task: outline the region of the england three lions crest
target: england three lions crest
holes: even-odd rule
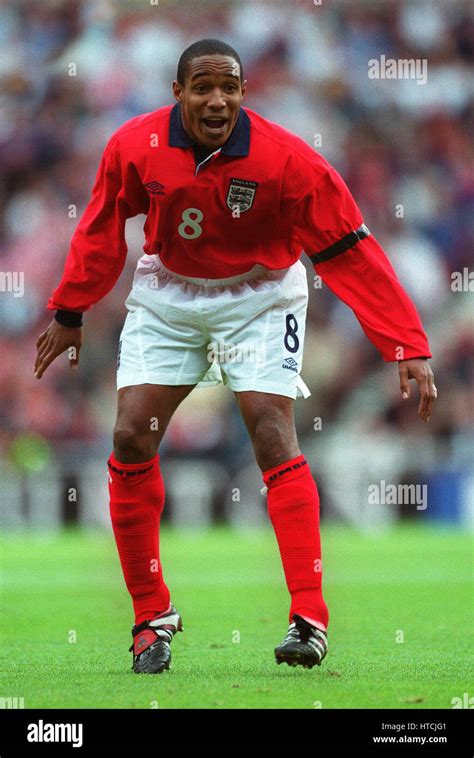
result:
[[[235,211],[237,210],[239,214],[250,210],[253,204],[257,189],[259,183],[251,181],[235,178],[231,178],[226,201],[230,210]]]

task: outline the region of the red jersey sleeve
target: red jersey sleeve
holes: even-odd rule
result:
[[[362,215],[345,183],[337,171],[327,164],[328,168],[313,187],[293,207],[292,223],[293,233],[312,262],[316,272],[333,293],[352,309],[366,335],[380,352],[385,362],[420,357],[431,357],[428,341],[422,326],[417,310],[400,283],[390,262],[382,248],[363,223]]]
[[[48,301],[48,308],[81,312],[85,311],[102,298],[113,288],[123,269],[127,252],[125,237],[125,220],[148,210],[149,197],[143,188],[133,165],[124,166],[121,160],[119,139],[112,137],[104,152],[98,171],[90,200],[72,238],[61,281]]]

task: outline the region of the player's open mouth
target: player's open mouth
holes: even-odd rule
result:
[[[227,124],[227,119],[223,118],[205,118],[201,120],[209,132],[210,131],[217,134],[223,132]]]

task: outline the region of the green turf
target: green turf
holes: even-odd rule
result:
[[[469,678],[472,644],[471,539],[464,533],[403,526],[386,535],[364,536],[339,526],[323,529],[326,597],[331,613],[329,654],[322,666],[307,670],[275,665],[272,649],[286,633],[288,600],[273,533],[267,530],[244,534],[222,528],[196,533],[163,530],[162,549],[166,577],[184,621],[185,632],[174,639],[172,668],[160,676],[136,675],[130,671],[130,606],[110,533],[67,532],[48,537],[31,534],[4,537],[0,544],[3,581],[0,697],[23,697],[26,708],[352,708],[451,708],[451,698],[474,692],[473,681]]]

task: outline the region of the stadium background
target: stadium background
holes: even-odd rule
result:
[[[432,3],[409,2],[334,2],[315,6],[308,2],[217,2],[179,3],[162,1],[156,6],[141,2],[20,2],[0,7],[2,95],[0,221],[1,270],[24,273],[24,297],[0,293],[0,450],[5,492],[1,520],[15,526],[31,519],[40,525],[61,519],[107,521],[103,463],[109,451],[115,408],[115,364],[118,338],[125,314],[124,302],[141,249],[142,216],[127,223],[129,254],[126,269],[113,293],[86,315],[86,340],[78,375],[71,375],[65,356],[57,360],[40,383],[33,376],[34,343],[51,318],[44,305],[59,279],[71,235],[86,204],[105,142],[116,127],[128,118],[171,102],[170,87],[181,50],[198,37],[213,35],[231,41],[242,56],[249,85],[246,104],[312,142],[340,170],[419,309],[431,341],[440,400],[428,427],[416,422],[416,391],[409,403],[401,405],[395,364],[384,365],[350,312],[325,289],[311,289],[303,377],[313,391],[309,399],[296,402],[299,436],[320,484],[325,515],[373,525],[399,515],[400,508],[365,507],[368,482],[428,483],[430,504],[422,519],[440,518],[465,522],[474,484],[467,468],[473,447],[471,398],[473,334],[469,311],[472,293],[451,291],[451,274],[468,266],[473,247],[472,194],[473,89],[472,85],[473,21],[468,2]],[[258,494],[259,473],[231,391],[220,388],[195,391],[182,406],[168,430],[162,452],[168,472],[169,517],[198,524],[214,516],[252,524],[265,518],[264,501]],[[368,80],[367,60],[380,57],[429,59],[427,85],[407,80]],[[231,500],[234,487],[243,487],[240,502]],[[420,517],[412,505],[402,515]],[[195,497],[186,497],[186,480]]]
[[[474,238],[472,203],[474,17],[469,2],[372,1],[213,2],[52,1],[0,3],[0,271],[24,273],[24,296],[0,292],[0,522],[12,546],[20,528],[27,537],[68,524],[110,529],[105,474],[115,412],[115,367],[118,338],[126,312],[124,303],[141,249],[141,218],[127,222],[128,262],[116,288],[85,316],[85,340],[79,372],[71,373],[64,355],[51,366],[40,383],[33,376],[35,341],[52,316],[44,309],[49,295],[59,280],[71,236],[88,199],[103,147],[113,130],[130,117],[172,102],[170,87],[181,50],[199,37],[214,36],[228,41],[240,52],[249,86],[245,104],[313,143],[341,172],[362,209],[366,222],[388,253],[419,310],[430,339],[439,398],[431,422],[425,426],[416,418],[417,392],[401,403],[396,364],[385,364],[363,334],[352,313],[325,288],[313,288],[313,272],[309,266],[310,299],[303,376],[313,395],[296,401],[297,429],[321,492],[324,527],[337,522],[365,532],[389,533],[401,519],[416,521],[423,529],[412,544],[415,555],[432,527],[465,534],[472,525],[473,375],[472,291],[452,291],[452,274],[470,266]],[[197,528],[224,521],[242,529],[266,524],[265,499],[260,495],[261,479],[231,390],[217,388],[192,392],[173,418],[161,449],[167,492],[166,519],[176,526]],[[428,60],[428,81],[368,79],[368,60],[382,56]],[[428,508],[420,511],[414,503],[368,505],[368,485],[384,482],[428,485]],[[35,539],[21,544],[34,551]],[[464,569],[470,556],[458,555]]]

